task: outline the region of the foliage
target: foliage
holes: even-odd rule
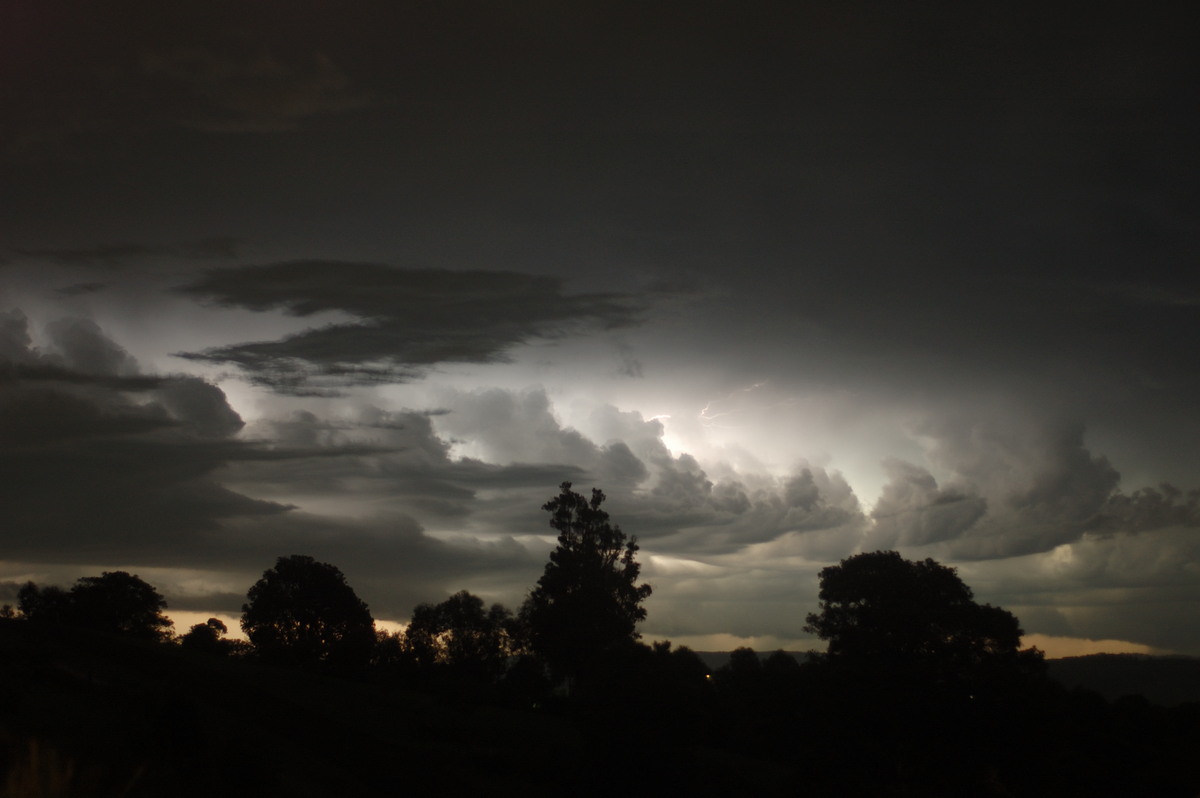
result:
[[[762,661],[758,654],[753,648],[743,646],[733,650],[730,654],[728,664],[722,668],[735,676],[746,678],[754,678],[762,673]]]
[[[482,599],[466,591],[460,591],[438,605],[422,604],[414,609],[411,621],[405,633],[405,646],[421,669],[443,668],[456,676],[482,682],[492,682],[503,674],[508,656],[513,652],[511,628],[513,614],[499,603],[486,610]]]
[[[69,592],[53,586],[40,588],[31,581],[18,591],[19,606],[23,615],[31,621],[67,624],[106,633],[123,635],[142,639],[161,640],[168,636],[172,622],[162,614],[168,604],[155,588],[136,576],[123,571],[103,572],[100,576],[80,578]]]
[[[409,670],[411,659],[405,647],[404,633],[400,631],[394,633],[384,629],[376,629],[376,639],[371,662],[373,669],[380,673],[386,673],[394,675]]]
[[[1045,666],[1040,651],[1020,651],[1021,631],[1017,618],[1001,608],[979,603],[954,570],[931,559],[910,562],[892,550],[855,555],[820,572],[820,611],[807,616],[806,629],[828,641],[828,653],[802,667],[805,677],[796,694],[805,713],[824,719],[805,744],[818,760],[837,756],[844,740],[853,738],[862,766],[853,770],[847,792],[871,793],[883,785],[898,785],[910,795],[986,794],[1003,761],[994,752],[1006,747],[1014,755],[1023,748],[1010,742],[1026,736]]]
[[[315,667],[338,672],[356,671],[369,665],[376,641],[374,622],[367,606],[347,583],[341,570],[302,554],[279,558],[274,568],[268,569],[250,589],[243,610],[241,625],[259,655],[270,662],[297,667]]]
[[[70,623],[70,608],[71,598],[68,592],[56,586],[39,587],[36,583],[29,581],[18,590],[18,606],[21,616],[30,621],[41,623]]]
[[[945,669],[968,668],[1005,659],[1016,660],[1022,632],[1014,615],[1000,608],[975,602],[972,591],[961,580],[954,569],[928,559],[916,562],[905,560],[894,550],[858,554],[820,572],[820,613],[809,613],[805,630],[828,641],[828,659],[850,663],[875,663],[882,667],[901,667],[921,663]]]
[[[801,672],[802,667],[795,657],[781,649],[771,653],[763,663],[763,672],[768,675],[778,677],[788,677],[797,675]]]
[[[228,630],[226,625],[220,620],[216,618],[209,618],[204,624],[194,624],[181,639],[181,644],[185,649],[217,654],[226,653],[228,641],[222,639]]]
[[[638,548],[635,538],[627,538],[618,526],[610,525],[608,513],[600,508],[606,496],[598,489],[593,489],[590,501],[571,489],[571,482],[563,482],[560,494],[542,507],[551,514],[549,525],[559,531],[558,544],[537,584],[522,609],[522,619],[528,626],[533,650],[561,674],[577,675],[615,649],[633,642],[640,636],[635,627],[647,614],[641,603],[652,593],[650,585],[637,585],[640,567],[634,558]]]

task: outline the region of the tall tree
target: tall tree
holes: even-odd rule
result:
[[[627,538],[620,528],[609,523],[609,514],[600,508],[606,497],[600,489],[593,489],[590,500],[571,490],[571,482],[563,482],[559,495],[542,506],[550,515],[550,526],[558,531],[558,544],[537,584],[521,611],[528,628],[532,647],[551,667],[565,675],[580,675],[615,650],[640,638],[635,626],[647,616],[642,603],[651,593],[651,585],[637,583],[641,568],[634,558],[638,548],[635,538]]]
[[[262,578],[249,589],[241,624],[257,653],[267,660],[290,666],[315,667],[341,672],[359,670],[369,663],[376,641],[373,619],[366,604],[357,596],[337,567],[303,555],[279,558],[274,568],[265,571]]]

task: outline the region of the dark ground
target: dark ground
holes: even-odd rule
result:
[[[883,739],[918,756],[936,739],[948,746],[956,733],[917,715],[893,718],[909,731],[883,734],[863,721],[878,716],[873,710],[825,700],[805,679],[739,684],[719,677],[683,691],[651,684],[629,691],[622,676],[604,701],[537,705],[446,690],[425,692],[408,689],[395,677],[353,681],[270,667],[252,660],[208,655],[176,647],[0,618],[0,773],[0,798],[64,798],[68,796],[172,796],[617,795],[954,795],[953,781],[942,780],[932,793],[869,778],[872,758],[860,752]],[[1046,689],[1047,703],[1036,699],[1015,737],[998,734],[994,760],[1003,777],[987,795],[1123,795],[1152,776],[1160,781],[1155,795],[1196,795],[1192,750],[1200,737],[1200,703],[1165,709],[1200,693],[1200,660],[1130,656],[1094,656],[1050,661],[1050,675],[1066,686]],[[925,756],[935,775],[954,760]]]
[[[560,713],[482,704],[402,689],[390,684],[347,680],[271,668],[257,662],[205,656],[170,646],[0,619],[0,770],[8,774],[0,792],[3,798],[65,796],[237,796],[550,795],[635,794],[639,788],[674,786],[690,795],[791,794],[794,775],[786,768],[720,750],[631,750],[581,731],[580,723]]]

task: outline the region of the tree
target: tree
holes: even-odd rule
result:
[[[842,767],[851,781],[843,791],[873,795],[890,788],[916,795],[985,794],[993,790],[996,772],[1004,765],[995,752],[1025,731],[1031,699],[1039,693],[1035,677],[1045,669],[1040,651],[1019,651],[1022,631],[1015,616],[1001,608],[977,603],[954,569],[931,560],[908,561],[892,550],[858,554],[820,571],[820,612],[808,614],[805,629],[828,641],[828,653],[806,665],[810,713],[823,734],[809,743],[855,738],[854,768]],[[821,756],[837,756],[830,748]]]
[[[71,590],[72,613],[78,624],[96,630],[146,639],[164,639],[174,623],[162,614],[168,604],[156,589],[135,575],[123,571],[103,572],[100,577],[84,577],[78,580]]]
[[[225,653],[228,641],[222,639],[229,629],[219,618],[209,618],[205,623],[193,625],[181,640],[181,645],[186,649],[215,654]]]
[[[858,554],[820,571],[820,612],[808,614],[805,629],[828,642],[827,660],[838,663],[876,666],[894,671],[918,669],[962,674],[1001,663],[1040,660],[1040,652],[1018,656],[1022,631],[1015,616],[1000,608],[975,602],[970,588],[957,576],[956,570],[929,559],[916,562],[905,560],[894,550]]]
[[[414,609],[411,621],[405,633],[405,644],[419,667],[428,670],[441,667],[456,676],[480,682],[491,682],[503,674],[508,656],[512,652],[510,626],[513,614],[500,604],[494,604],[487,610],[482,599],[466,591],[460,591],[438,605],[422,604]]]
[[[70,593],[56,586],[39,587],[35,582],[27,581],[18,591],[18,608],[22,617],[34,623],[69,623]]]
[[[31,582],[23,586],[18,593],[19,603],[23,615],[31,621],[61,623],[107,633],[160,641],[167,636],[173,623],[163,613],[168,604],[155,588],[137,576],[123,571],[103,572],[100,576],[79,578],[69,592],[53,586],[42,588]]]
[[[351,672],[366,667],[370,660],[376,641],[373,619],[367,606],[347,583],[341,571],[334,566],[301,554],[279,558],[274,568],[266,570],[261,579],[250,588],[240,624],[259,655],[270,662],[297,667],[318,667],[328,671]]]
[[[635,626],[647,616],[642,603],[651,593],[651,586],[637,583],[641,568],[634,558],[638,548],[635,537],[627,539],[619,527],[610,524],[608,514],[599,508],[606,497],[600,489],[593,489],[590,501],[571,490],[571,482],[563,482],[560,494],[542,507],[550,513],[550,526],[559,531],[558,544],[537,584],[521,611],[528,628],[533,650],[553,668],[565,675],[578,675],[607,654],[640,638]]]
[[[730,653],[729,660],[725,668],[730,673],[742,678],[758,678],[762,672],[762,661],[757,652],[751,647],[742,646],[735,649]]]
[[[763,673],[771,677],[780,677],[787,678],[795,676],[802,672],[802,667],[795,657],[782,649],[778,649],[769,655],[763,662]]]

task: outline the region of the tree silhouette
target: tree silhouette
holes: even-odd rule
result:
[[[18,593],[19,605],[24,616],[34,622],[62,623],[107,633],[160,641],[168,636],[172,621],[162,615],[168,604],[155,588],[136,576],[123,571],[103,572],[100,576],[79,578],[69,592],[53,586],[42,588],[31,582],[23,586]]]
[[[723,668],[730,673],[742,678],[758,678],[762,672],[762,661],[758,654],[753,648],[744,646],[734,649],[730,654],[728,664]]]
[[[808,740],[822,758],[844,757],[839,768],[850,782],[842,787],[846,793],[878,794],[885,785],[898,794],[933,795],[988,794],[990,779],[1006,764],[997,752],[1009,745],[1008,739],[1024,733],[1030,698],[1038,692],[1036,676],[1045,670],[1040,651],[1019,651],[1021,631],[1017,618],[1001,608],[977,603],[954,569],[931,560],[908,561],[892,550],[858,554],[820,572],[820,612],[808,614],[805,629],[828,641],[828,652],[807,667],[810,714],[820,718],[825,738]],[[854,740],[854,761],[844,758],[845,740]]]
[[[92,629],[147,639],[161,639],[167,635],[173,623],[162,614],[168,604],[156,589],[135,575],[122,571],[102,573],[100,577],[85,577],[78,580],[71,590],[73,613],[79,624]]]
[[[376,640],[373,619],[367,606],[347,583],[341,570],[302,554],[279,558],[274,568],[266,570],[261,579],[250,588],[240,624],[259,655],[270,662],[297,667],[315,667],[338,672],[351,672],[366,667],[371,658]]]
[[[29,580],[18,591],[18,608],[22,617],[34,623],[70,623],[70,593],[56,586],[41,587]]]
[[[209,618],[205,623],[193,625],[180,641],[182,646],[186,649],[211,653],[225,653],[228,641],[222,639],[228,630],[227,626],[217,618]]]
[[[510,627],[513,614],[499,603],[486,610],[483,600],[467,591],[460,591],[438,605],[422,604],[414,609],[411,621],[405,633],[405,644],[418,666],[427,670],[440,667],[459,677],[481,682],[492,681],[503,674],[508,656],[512,653]]]
[[[954,569],[928,559],[916,562],[905,560],[895,550],[858,554],[820,571],[820,613],[809,613],[805,630],[828,641],[828,659],[846,663],[870,663],[888,667],[934,666],[942,670],[962,670],[1001,660],[1013,660],[1017,657],[1022,631],[1015,616],[1001,608],[975,603],[972,591],[961,580]]]
[[[763,673],[769,676],[778,677],[794,677],[802,671],[802,667],[795,657],[782,649],[778,649],[770,654],[763,662]]]
[[[647,616],[642,603],[651,593],[650,585],[636,583],[641,569],[634,557],[638,549],[636,538],[627,539],[619,527],[610,524],[608,514],[599,507],[606,498],[601,490],[593,489],[590,501],[571,490],[571,482],[563,482],[560,494],[542,507],[551,514],[549,525],[559,531],[558,544],[537,584],[522,609],[522,619],[527,625],[533,650],[555,670],[569,676],[580,675],[609,653],[640,638],[635,626]]]

